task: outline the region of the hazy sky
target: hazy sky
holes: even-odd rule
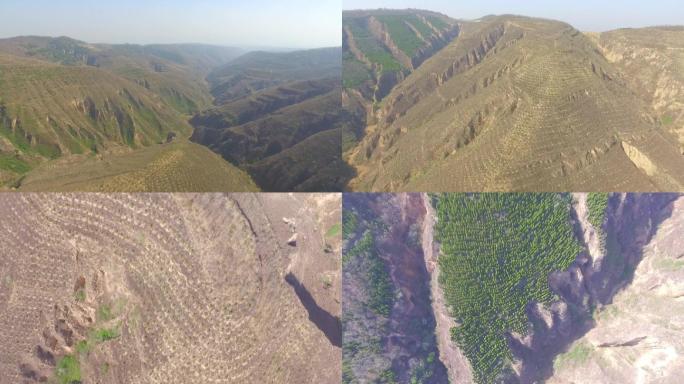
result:
[[[341,45],[341,0],[12,0],[0,0],[0,37],[11,37],[21,35],[67,36],[93,43],[167,43],[196,42],[222,45],[300,48],[308,48]]]
[[[597,32],[625,27],[638,27],[658,25],[684,25],[684,0],[628,0],[616,1],[592,0],[432,0],[343,0],[343,9],[394,8],[419,8],[442,12],[454,18],[475,19],[488,14],[515,14],[549,18],[567,22],[580,30]]]

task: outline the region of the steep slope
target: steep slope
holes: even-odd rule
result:
[[[0,172],[0,183],[10,188],[31,180],[33,189],[52,188],[60,190],[84,188],[89,190],[130,191],[167,190],[173,186],[214,190],[252,190],[256,188],[248,175],[219,158],[188,143],[192,130],[186,114],[210,106],[211,100],[208,85],[202,80],[209,68],[238,55],[235,49],[190,45],[168,46],[92,45],[68,38],[22,37],[0,40]],[[206,167],[207,173],[224,180],[216,181],[199,179],[201,167]],[[105,180],[118,175],[114,180],[131,184],[118,184]],[[42,166],[58,158],[64,158],[59,163]],[[162,145],[174,140],[182,142],[174,145]],[[35,175],[30,171],[35,168],[41,168]],[[92,176],[92,182],[85,179],[85,175]],[[164,179],[175,176],[181,178],[177,180]],[[54,175],[63,175],[61,180]]]
[[[353,190],[417,190],[457,191],[480,190],[632,190],[636,191],[679,190],[684,186],[684,162],[670,136],[655,120],[649,107],[634,95],[613,64],[606,60],[591,40],[567,24],[552,21],[512,16],[490,16],[474,22],[463,22],[458,38],[425,62],[392,90],[375,113],[377,124],[369,126],[363,140],[348,156],[359,176],[349,184]]]
[[[666,341],[667,335],[676,332],[679,286],[676,281],[677,273],[678,241],[681,236],[681,196],[670,194],[575,194],[570,208],[568,196],[529,194],[446,194],[431,197],[436,209],[435,241],[440,256],[427,260],[428,270],[437,272],[431,279],[439,279],[439,287],[431,286],[439,334],[449,326],[451,343],[440,339],[440,354],[454,357],[453,365],[447,365],[452,380],[481,383],[539,383],[558,376],[556,382],[568,383],[675,382],[683,361],[672,349],[679,343]],[[646,368],[650,358],[665,357],[651,370]],[[440,299],[443,295],[450,320],[444,319]],[[648,276],[640,276],[639,269],[647,271]],[[461,363],[463,354],[469,363]],[[655,312],[644,311],[649,305]]]
[[[617,293],[610,303],[595,314],[595,327],[572,344],[565,353],[555,359],[553,376],[546,382],[551,384],[588,383],[677,383],[684,372],[684,339],[680,336],[684,326],[681,320],[684,314],[684,259],[683,249],[684,213],[684,198],[680,197],[673,204],[671,215],[659,225],[650,239],[646,236],[641,236],[643,258],[634,269],[632,283]]]
[[[234,100],[252,95],[255,91],[294,81],[328,78],[332,77],[339,78],[341,65],[341,52],[339,48],[322,48],[318,49],[306,50],[280,53],[256,51],[248,53],[211,72],[207,79],[211,85],[211,91],[215,98],[217,106]]]
[[[328,232],[340,219],[340,195],[284,194],[8,194],[0,196],[1,229],[0,244],[0,323],[4,331],[0,336],[0,375],[3,383],[148,383],[195,382],[210,383],[340,383],[340,348],[329,340],[340,340],[340,327],[325,328],[311,316],[311,308],[340,321],[340,235]],[[287,245],[294,232],[298,235],[296,245]]]
[[[363,105],[364,109],[351,109],[364,122],[352,126],[347,135],[355,141],[362,137],[367,117],[372,123],[374,110],[379,102],[400,82],[431,56],[449,43],[458,35],[460,27],[455,20],[438,13],[411,9],[412,10],[371,10],[343,11],[343,84],[346,97],[358,99]]]
[[[216,106],[194,116],[191,121],[195,128],[191,139],[210,148],[233,164],[247,170],[262,189],[270,191],[340,191],[351,173],[341,158],[341,131],[347,124],[347,113],[341,108],[340,87],[340,48],[325,49],[279,53],[258,52],[246,55],[209,74]]]
[[[247,173],[233,166],[207,148],[183,139],[172,142],[138,149],[134,151],[114,151],[105,154],[72,156],[42,164],[14,183],[13,187],[22,192],[29,191],[62,192],[66,191],[119,192],[193,192],[197,191],[210,192],[239,192],[260,191],[257,186]]]
[[[435,321],[430,303],[430,288],[428,271],[424,262],[420,237],[420,230],[425,213],[420,194],[367,194],[360,193],[343,195],[344,250],[343,260],[343,384],[372,383],[386,384],[405,383],[443,384],[447,382],[447,374],[435,336]]]
[[[141,45],[125,44],[121,45],[91,44],[65,37],[54,38],[44,37],[18,37],[9,39],[0,40],[0,52],[5,52],[16,56],[29,57],[70,66],[90,66],[106,69],[141,85],[159,95],[172,107],[183,113],[193,113],[211,104],[211,96],[204,78],[211,70],[224,64],[244,53],[241,49],[197,44]]]
[[[684,27],[655,27],[639,29],[622,29],[588,36],[594,38],[605,57],[619,68],[634,91],[656,112],[656,116],[665,129],[669,130],[676,134],[679,140],[680,150],[684,154]]]

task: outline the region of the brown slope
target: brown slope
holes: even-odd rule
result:
[[[678,137],[681,150],[684,154],[684,27],[655,27],[639,29],[623,29],[597,34],[590,34],[596,41],[599,47],[608,60],[616,65],[625,76],[632,90],[656,112],[656,117],[666,130],[673,132]]]
[[[363,190],[606,190],[677,190],[683,188],[684,163],[670,137],[654,123],[648,108],[629,89],[613,65],[604,58],[593,43],[578,31],[565,23],[520,17],[486,17],[480,21],[465,24],[458,39],[426,62],[391,92],[376,115],[379,121],[356,149],[352,161],[361,175],[351,183],[352,188]]]
[[[372,124],[374,120],[372,112],[380,101],[389,94],[392,89],[426,60],[452,41],[459,34],[460,26],[457,21],[439,13],[414,9],[400,10],[381,9],[383,10],[365,10],[343,11],[343,94],[346,99],[355,99],[361,102],[363,109],[345,105],[354,116],[354,123],[345,130],[346,141],[354,143],[361,138],[366,124]],[[348,149],[345,145],[344,152]]]
[[[347,166],[341,161],[341,132],[340,127],[346,123],[345,112],[341,108],[339,80],[331,79],[322,79],[279,86],[275,89],[257,93],[251,101],[237,101],[193,118],[195,129],[191,139],[196,142],[205,145],[233,164],[247,170],[262,189],[276,191],[340,191],[348,176]],[[240,120],[240,116],[247,116],[245,124],[233,125]],[[274,101],[275,109],[268,102],[262,103],[264,98]],[[293,92],[299,85],[305,85],[304,90]],[[284,96],[282,91],[289,89]]]
[[[221,383],[313,383],[332,384],[340,382],[340,352],[309,319],[305,308],[284,278],[288,272],[297,277],[322,309],[339,318],[339,246],[340,239],[324,239],[322,235],[333,222],[339,223],[340,196],[289,195],[159,194],[7,194],[2,197],[3,230],[0,239],[0,323],[2,327],[0,358],[0,376],[3,383],[33,383],[55,379],[55,365],[66,355],[76,356],[81,368],[80,381],[106,383],[210,382]],[[97,331],[110,328],[118,330],[112,340],[98,340]],[[299,234],[297,248],[285,244],[295,229]],[[325,242],[330,240],[332,253],[323,252]],[[321,277],[327,276],[331,285],[322,285]],[[286,216],[295,227],[282,220]]]
[[[342,129],[337,128],[316,133],[291,147],[257,162],[246,166],[246,169],[258,185],[266,191],[339,191],[343,189],[346,182],[352,175],[352,170],[343,160],[340,154]]]

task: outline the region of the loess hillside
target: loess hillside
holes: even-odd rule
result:
[[[622,29],[599,34],[589,34],[595,40],[605,57],[619,68],[634,91],[655,111],[656,117],[665,129],[674,133],[678,138],[681,152],[684,153],[684,27],[655,27],[638,29]]]
[[[20,186],[33,169],[42,167],[58,158],[72,165],[80,160],[106,157],[119,170],[140,175],[156,165],[141,161],[157,157],[141,155],[138,151],[159,153],[165,150],[162,146],[174,140],[182,142],[174,148],[194,148],[186,143],[193,130],[187,115],[209,106],[212,100],[208,86],[203,79],[210,68],[233,58],[240,53],[235,49],[197,45],[159,46],[112,45],[93,45],[67,38],[20,37],[0,41],[0,182],[5,188]],[[214,173],[218,177],[244,180],[246,184],[233,190],[256,188],[246,174],[217,157],[203,155],[203,162],[209,169],[222,169],[223,173]],[[142,179],[131,180],[132,184],[110,185],[115,190],[149,190],[140,185],[149,182]],[[71,179],[53,180],[51,186],[60,190],[74,187]],[[103,168],[101,172],[88,172],[94,179],[106,178],[111,174]],[[187,153],[188,170],[201,165],[192,161],[198,154]],[[171,177],[176,173],[184,173],[184,164],[176,163],[180,167],[158,177]],[[122,153],[133,153],[139,162],[127,161]],[[200,187],[206,180],[183,180]]]
[[[37,194],[6,194],[0,197],[0,210],[3,216],[0,244],[0,324],[5,331],[0,336],[0,380],[4,383],[170,383],[174,382],[253,383],[339,383],[341,375],[340,357],[340,195],[284,194]]]
[[[350,108],[362,121],[352,126],[346,134],[350,141],[355,142],[362,136],[365,125],[365,119],[373,120],[372,112],[391,89],[417,68],[427,59],[446,45],[459,34],[459,26],[457,22],[441,14],[427,11],[407,10],[375,10],[371,11],[343,11],[343,84],[345,96],[363,104],[361,108]]]
[[[195,115],[191,121],[195,128],[191,139],[210,148],[232,164],[246,170],[262,189],[270,191],[334,191],[341,190],[350,172],[341,157],[341,132],[348,124],[347,112],[341,109],[340,84],[340,48],[325,48],[315,50],[280,53],[255,52],[244,56],[214,71],[208,76],[216,106]]]
[[[513,191],[614,190],[652,191],[681,189],[684,184],[684,163],[673,132],[665,127],[649,102],[637,95],[622,68],[606,57],[593,38],[581,33],[569,25],[559,22],[514,16],[489,16],[476,21],[459,22],[459,34],[395,86],[370,114],[363,138],[346,156],[357,172],[357,177],[350,182],[349,188],[359,190]]]

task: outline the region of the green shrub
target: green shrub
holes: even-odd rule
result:
[[[92,335],[92,337],[96,342],[100,343],[118,338],[120,334],[118,330],[113,328],[114,329],[99,329],[94,331]]]
[[[335,224],[329,228],[325,235],[327,237],[334,237],[339,235],[341,231],[341,225],[338,223]]]
[[[70,384],[79,383],[81,380],[81,376],[80,365],[78,359],[72,355],[66,355],[60,359],[57,363],[55,370],[55,375],[59,384]]]
[[[588,210],[589,218],[588,216],[589,221],[592,225],[598,229],[602,226],[604,219],[609,197],[608,193],[589,193],[587,197],[587,202]]]
[[[444,290],[448,307],[459,326],[451,329],[452,339],[457,343],[472,365],[476,383],[493,383],[512,358],[505,336],[513,331],[525,336],[530,325],[525,311],[528,304],[535,302],[549,304],[555,297],[548,284],[549,273],[567,269],[575,259],[581,248],[575,237],[569,220],[570,198],[567,194],[504,193],[462,194],[441,194],[437,203],[438,221],[436,227],[436,236],[441,245],[439,282]]]

